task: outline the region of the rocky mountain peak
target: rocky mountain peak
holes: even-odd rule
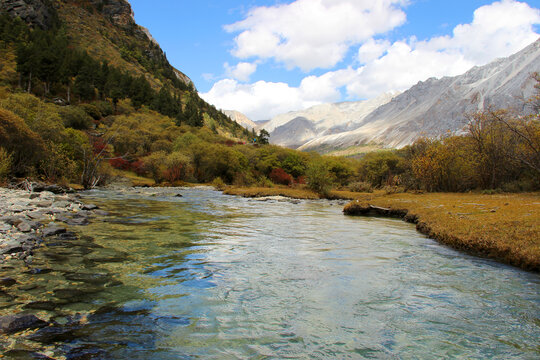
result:
[[[27,23],[44,29],[48,29],[53,25],[54,19],[54,11],[49,0],[0,0],[0,10],[5,11],[13,17],[18,17]]]
[[[113,24],[118,25],[124,26],[129,25],[135,23],[133,11],[128,1],[124,0],[90,0],[93,5],[104,15],[110,19]]]

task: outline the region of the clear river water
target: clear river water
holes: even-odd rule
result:
[[[419,234],[413,225],[395,219],[348,217],[342,214],[343,203],[323,201],[287,201],[247,199],[229,196],[206,189],[135,189],[127,191],[92,191],[83,194],[83,201],[98,205],[109,213],[86,227],[75,228],[85,236],[69,243],[49,244],[35,254],[35,263],[49,270],[31,281],[43,288],[34,290],[41,297],[34,307],[64,326],[60,330],[42,329],[33,337],[70,358],[141,359],[418,359],[439,358],[494,359],[540,359],[540,275],[457,252]]]

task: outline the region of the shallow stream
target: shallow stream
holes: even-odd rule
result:
[[[247,199],[228,196],[206,189],[138,189],[126,191],[92,191],[83,194],[83,199],[110,213],[87,226],[74,228],[83,235],[80,239],[53,242],[36,251],[33,270],[23,274],[0,274],[16,277],[20,291],[14,300],[0,298],[3,312],[24,309],[56,321],[59,327],[42,329],[32,334],[33,339],[70,358],[137,359],[180,359],[293,358],[307,359],[416,358],[535,359],[540,358],[540,276],[488,260],[465,255],[443,246],[418,233],[412,225],[395,219],[347,217],[342,214],[343,204],[325,201],[288,201]]]

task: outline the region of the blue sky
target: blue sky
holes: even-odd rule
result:
[[[353,101],[371,98],[388,91],[403,91],[417,82],[433,76],[458,75],[474,65],[482,65],[498,57],[511,55],[538,38],[540,19],[540,0],[519,1],[515,0],[486,1],[482,0],[260,0],[158,0],[130,0],[138,23],[147,27],[166,53],[171,63],[190,77],[203,97],[220,108],[240,110],[254,120],[268,119],[277,114],[326,102]]]

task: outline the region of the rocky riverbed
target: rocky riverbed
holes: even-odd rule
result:
[[[59,187],[48,188],[58,193],[44,191],[48,187],[35,187],[35,191],[29,191],[0,188],[0,357],[15,358],[47,358],[47,347],[43,347],[43,333],[48,338],[64,334],[66,330],[80,325],[80,319],[85,317],[84,312],[66,311],[63,307],[88,295],[88,282],[95,292],[108,285],[114,284],[111,277],[107,274],[94,273],[82,274],[72,268],[72,264],[82,262],[83,256],[99,248],[90,237],[80,237],[75,228],[89,224],[93,217],[108,215],[95,205],[81,203],[79,195],[63,193]]]
[[[33,192],[0,188],[0,262],[14,258],[22,260],[29,265],[32,260],[32,251],[42,243],[45,238],[57,235],[68,237],[73,235],[68,231],[67,226],[83,226],[88,224],[91,217],[96,214],[105,215],[94,205],[81,203],[75,194],[56,194],[49,191]]]

